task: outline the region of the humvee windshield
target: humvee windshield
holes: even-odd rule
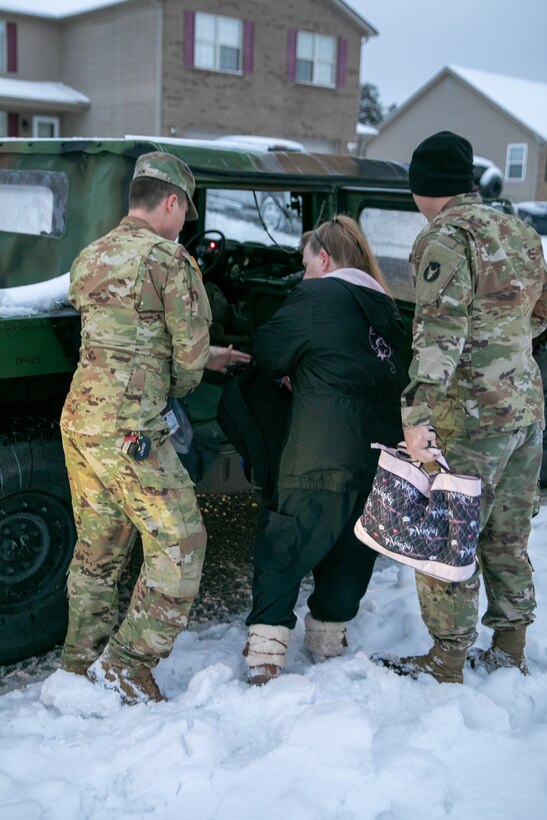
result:
[[[272,192],[248,190],[210,189],[207,194],[206,205],[205,228],[219,230],[229,239],[246,242],[258,242],[268,245],[278,244],[293,247],[298,247],[302,231],[302,202],[300,196],[294,196],[288,191],[278,191]]]

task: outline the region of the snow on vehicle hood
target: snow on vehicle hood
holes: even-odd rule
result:
[[[68,272],[60,276],[47,281],[29,285],[0,289],[0,318],[10,318],[20,316],[27,316],[54,312],[65,309],[70,306],[68,295],[70,276]]]

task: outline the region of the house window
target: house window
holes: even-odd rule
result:
[[[515,181],[524,180],[526,175],[527,148],[527,144],[509,144],[507,150],[507,157],[505,174],[505,178],[509,181]]]
[[[55,117],[34,116],[32,119],[32,136],[35,138],[56,138],[60,136],[59,118]]]
[[[336,87],[337,55],[337,38],[330,36],[320,35],[298,30],[296,48],[296,74],[295,78],[297,82],[308,83],[323,86]]]
[[[6,137],[8,134],[8,119],[6,111],[0,111],[0,137]]]
[[[243,29],[242,21],[234,18],[197,12],[195,16],[194,61],[194,66],[199,68],[232,73],[242,73]]]
[[[6,70],[7,45],[6,40],[6,25],[4,21],[0,19],[0,72],[5,72]]]
[[[17,25],[12,22],[6,22],[0,19],[0,73],[13,73],[17,72]]]

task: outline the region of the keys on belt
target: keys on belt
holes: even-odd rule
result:
[[[124,436],[121,448],[122,452],[131,456],[134,460],[139,461],[145,460],[149,455],[151,444],[151,439],[138,431],[134,431]]]

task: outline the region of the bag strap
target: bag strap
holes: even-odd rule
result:
[[[409,462],[418,468],[423,470],[423,462],[412,459],[407,449],[405,442],[399,442],[396,448],[392,448],[379,443],[371,443],[371,448],[382,450],[389,453],[393,456]],[[438,464],[442,471],[450,473],[452,472],[442,452],[439,448],[431,448],[431,451],[434,456],[434,461]]]

